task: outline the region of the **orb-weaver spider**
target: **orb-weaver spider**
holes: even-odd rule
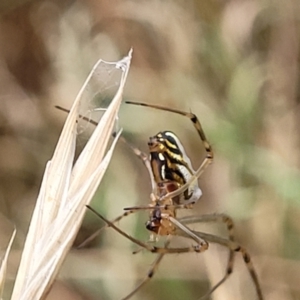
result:
[[[216,243],[224,246],[229,249],[229,256],[225,274],[223,278],[204,295],[201,299],[206,298],[223,283],[224,283],[232,272],[235,252],[240,252],[254,284],[258,300],[263,300],[263,297],[258,278],[247,250],[234,240],[233,227],[234,227],[232,219],[228,216],[224,214],[212,214],[177,218],[177,209],[190,209],[198,201],[202,194],[201,190],[198,185],[198,179],[205,169],[213,161],[213,151],[205,135],[200,122],[194,114],[156,105],[152,105],[138,102],[126,102],[130,104],[145,106],[167,111],[187,117],[191,120],[204,146],[206,152],[206,156],[199,168],[195,172],[181,142],[175,134],[169,131],[163,131],[150,138],[148,142],[150,157],[128,143],[125,139],[121,137],[122,141],[129,145],[136,155],[141,158],[148,170],[152,185],[152,191],[150,196],[151,202],[148,206],[141,206],[126,208],[123,214],[112,221],[108,220],[89,206],[87,207],[104,221],[109,226],[134,243],[147,250],[158,255],[146,277],[132,292],[121,300],[130,299],[134,294],[152,278],[165,254],[193,252],[203,252],[208,249],[209,242]],[[124,217],[141,210],[149,210],[150,214],[149,220],[146,223],[146,227],[151,233],[150,241],[155,241],[155,236],[167,236],[167,239],[163,247],[156,247],[134,238],[118,228],[115,224]],[[201,222],[219,222],[223,223],[227,226],[228,234],[228,239],[190,229],[187,225]],[[171,236],[180,236],[194,240],[196,244],[189,247],[180,247],[174,248],[170,247]],[[104,228],[101,228],[91,237],[93,238]]]

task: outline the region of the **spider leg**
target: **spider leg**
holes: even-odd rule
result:
[[[116,226],[110,221],[96,211],[91,207],[87,205],[86,207],[89,209],[105,222],[106,222],[109,227],[111,227],[125,237],[130,240],[134,243],[138,245],[152,253],[161,253],[165,254],[168,253],[172,254],[179,253],[196,252],[198,253],[207,250],[208,246],[207,242],[203,239],[195,234],[191,234],[194,236],[192,237],[197,243],[197,245],[193,245],[189,247],[184,247],[170,248],[151,246],[139,240],[134,238]]]
[[[177,220],[172,217],[169,217],[170,221],[180,229],[179,231],[176,231],[176,234],[182,236],[191,238],[195,235],[202,239],[212,243],[216,243],[224,246],[228,248],[232,251],[241,253],[244,262],[255,286],[256,292],[259,300],[263,300],[262,290],[261,289],[256,272],[252,263],[251,258],[249,254],[246,249],[236,242],[232,240],[222,238],[217,236],[196,231],[190,229]],[[225,277],[220,281],[224,282],[228,277],[229,273],[225,280]],[[218,286],[221,284],[220,282],[216,285]],[[232,268],[230,272],[232,272]]]
[[[81,244],[77,246],[77,249],[79,249],[83,248],[93,240],[105,229],[109,227],[110,226],[106,223],[105,225],[96,231],[82,242]],[[110,222],[115,223],[117,223],[118,222],[125,217],[126,217],[132,214],[137,212],[139,210],[137,210],[131,209],[133,210],[128,210],[124,213],[113,220]],[[90,208],[89,206],[88,208]]]
[[[188,181],[183,185],[174,191],[167,194],[161,197],[160,200],[163,201],[167,198],[172,198],[176,197],[184,192],[193,182],[198,180],[198,179],[204,171],[208,165],[212,162],[212,158],[210,158],[206,157],[203,161],[199,168],[197,170],[194,175],[192,175]]]
[[[151,179],[152,193],[155,193],[156,189],[156,182],[155,182],[151,167],[151,165],[147,154],[143,152],[138,148],[133,145],[127,141],[127,139],[122,136],[120,136],[119,139],[120,140],[128,147],[130,148],[135,155],[139,157],[147,169],[150,179]]]
[[[150,162],[147,154],[143,152],[139,149],[128,142],[124,137],[120,136],[119,139],[120,140],[125,144],[141,159],[148,171],[149,175],[151,179],[152,189],[154,192],[156,185],[152,172]],[[96,126],[98,125],[98,122],[95,121],[89,118],[82,115],[79,115],[79,118],[83,119],[83,120],[88,122]],[[56,108],[67,113],[68,113],[71,111],[69,110],[57,105],[54,107]],[[113,133],[113,137],[115,137],[115,133]]]
[[[208,215],[195,216],[191,216],[180,218],[179,221],[185,224],[190,224],[202,222],[218,222],[223,223],[226,225],[228,233],[229,239],[229,240],[234,241],[234,229],[233,231],[234,225],[233,220],[228,216],[224,214],[206,214]],[[232,272],[233,271],[234,259],[234,251],[231,249],[229,249],[229,253],[227,265],[225,274],[221,280],[216,284],[203,296],[199,299],[205,299],[210,295],[221,285],[225,282]]]
[[[165,254],[166,253],[160,253],[162,254],[158,254],[151,267],[148,271],[147,275],[139,285],[129,294],[125,297],[121,299],[123,300],[125,300],[129,299],[145,285],[152,279],[156,272],[159,266],[159,265]],[[165,248],[167,248],[170,243],[170,242],[169,238],[165,243]],[[168,238],[170,237],[169,235]]]
[[[256,291],[257,296],[259,300],[263,300],[263,296],[261,288],[259,282],[257,274],[252,263],[250,255],[247,251],[246,249],[236,242],[221,238],[216,236],[210,235],[205,234],[197,232],[193,232],[197,235],[202,238],[207,238],[207,240],[213,243],[217,243],[227,247],[232,251],[241,253],[244,262],[246,266],[254,284]],[[230,275],[228,273],[228,275],[225,279]],[[232,269],[229,271],[232,272]]]
[[[156,190],[156,185],[151,169],[150,162],[147,155],[136,147],[135,147],[128,142],[124,137],[120,136],[119,139],[120,140],[124,143],[141,159],[148,171],[151,181],[152,188],[152,192],[150,196],[152,200],[156,200],[154,194]],[[103,229],[109,227],[106,225],[96,231],[79,245],[77,248],[80,249],[84,247],[99,235]],[[125,210],[131,213],[126,213],[126,212],[112,221],[112,223],[116,223],[117,222],[128,215],[136,211],[138,209],[133,207],[134,208]]]
[[[151,178],[152,190],[154,190],[156,185],[152,172],[149,159],[148,160],[148,155],[146,154],[136,147],[130,144],[124,137],[120,136],[119,139],[120,140],[128,146],[142,161],[146,167],[148,171],[150,178]],[[79,115],[79,118],[83,119],[83,120],[88,122],[96,126],[98,125],[98,122],[95,121],[89,118],[82,115]],[[56,105],[55,108],[56,108],[67,113],[68,113],[71,111],[60,106]],[[115,133],[113,133],[114,138],[115,137]]]
[[[163,210],[175,209],[192,209],[194,204],[195,203],[191,203],[189,204],[172,204],[160,205],[155,205],[156,208],[159,208]],[[123,210],[127,211],[134,210],[150,210],[154,208],[153,205],[149,205],[147,206],[137,206],[124,208]],[[193,221],[192,223],[194,223]]]
[[[83,120],[88,122],[96,126],[98,125],[98,122],[95,121],[91,119],[80,114],[79,113],[79,118],[83,119]],[[55,105],[55,109],[56,108],[67,113],[71,112],[70,111],[70,110],[57,105]]]
[[[139,149],[131,144],[122,136],[118,138],[125,144],[140,158],[147,169],[149,176],[151,180],[152,192],[150,196],[153,201],[157,198],[153,195],[155,195],[156,191],[156,184],[152,171],[150,162],[147,154],[143,152]],[[106,225],[96,231],[79,245],[76,249],[80,249],[84,247],[93,240],[101,233],[103,229],[107,228],[108,226]],[[135,210],[134,208],[129,210],[123,214],[112,221],[114,223],[118,222],[119,221],[124,217],[128,216],[129,214],[134,213],[136,209]],[[99,124],[95,121],[89,118],[82,115],[79,115],[79,119],[80,118],[96,126]],[[55,106],[55,108],[56,108],[67,113],[71,111],[60,106]],[[113,133],[113,137],[115,137],[116,133]]]

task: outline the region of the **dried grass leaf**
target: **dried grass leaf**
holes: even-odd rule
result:
[[[2,260],[0,270],[0,299],[2,299],[2,296],[4,288],[6,274],[8,258],[12,245],[13,242],[16,234],[16,229],[14,229],[14,230],[8,245],[3,259]]]
[[[94,67],[77,96],[69,114],[52,159],[47,164],[40,192],[31,222],[13,292],[12,299],[42,299],[49,289],[66,255],[70,248],[83,219],[85,211],[85,205],[89,204],[103,176],[111,158],[118,136],[114,141],[111,147],[104,157],[107,146],[122,99],[122,95],[130,64],[132,50],[127,57],[116,63],[109,63],[99,60]],[[89,81],[101,63],[114,64],[115,68],[123,70],[121,80],[115,96],[76,162],[75,167],[72,166],[76,144],[76,136],[78,109],[84,91]]]

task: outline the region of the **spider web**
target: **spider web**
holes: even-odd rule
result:
[[[124,75],[125,69],[123,60],[116,62],[108,62],[101,60],[96,64],[82,88],[83,89],[79,108],[79,113],[81,116],[78,120],[77,136],[80,136],[79,140],[87,140],[95,126],[86,120],[98,122],[111,102],[118,89],[123,75]],[[116,119],[115,131],[117,131],[118,123]]]

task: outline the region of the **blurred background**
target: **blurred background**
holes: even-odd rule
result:
[[[0,5],[0,192],[0,249],[3,254],[15,224],[18,231],[10,258],[4,299],[9,299],[26,235],[46,162],[50,159],[67,114],[55,109],[54,104],[70,108],[80,88],[95,62],[100,58],[109,61],[119,60],[133,47],[134,53],[124,96],[125,100],[149,102],[194,112],[200,118],[206,134],[214,149],[215,160],[198,181],[204,193],[192,211],[181,211],[178,216],[214,213],[226,213],[234,218],[236,238],[249,252],[258,275],[265,299],[300,299],[300,160],[299,127],[300,123],[299,88],[299,66],[300,8],[298,0],[245,0],[173,1],[88,0],[84,1],[58,0],[47,1],[1,0]],[[131,255],[138,247],[109,228],[83,250],[75,247],[104,223],[88,211],[86,217],[73,249],[69,254],[47,299],[120,299],[128,294],[146,275],[155,256],[144,251]],[[211,244],[209,250],[202,254],[166,255],[150,283],[131,299],[198,299],[223,277],[227,261],[227,248]],[[123,143],[119,142],[108,171],[91,206],[111,219],[121,214],[125,206],[148,205],[151,188],[148,172],[141,162]],[[201,142],[190,121],[186,118],[166,112],[124,104],[119,115],[119,126],[124,128],[124,136],[143,151],[147,153],[147,139],[161,130],[172,130],[180,137],[196,169],[206,155]],[[211,299],[256,299],[254,287],[241,256],[237,253],[233,274],[211,297]],[[119,225],[124,231],[146,242],[150,236],[144,225],[148,217],[147,212],[140,212],[121,221]],[[226,228],[221,224],[194,224],[191,228],[226,237]],[[188,240],[178,240],[184,246],[193,244]]]

